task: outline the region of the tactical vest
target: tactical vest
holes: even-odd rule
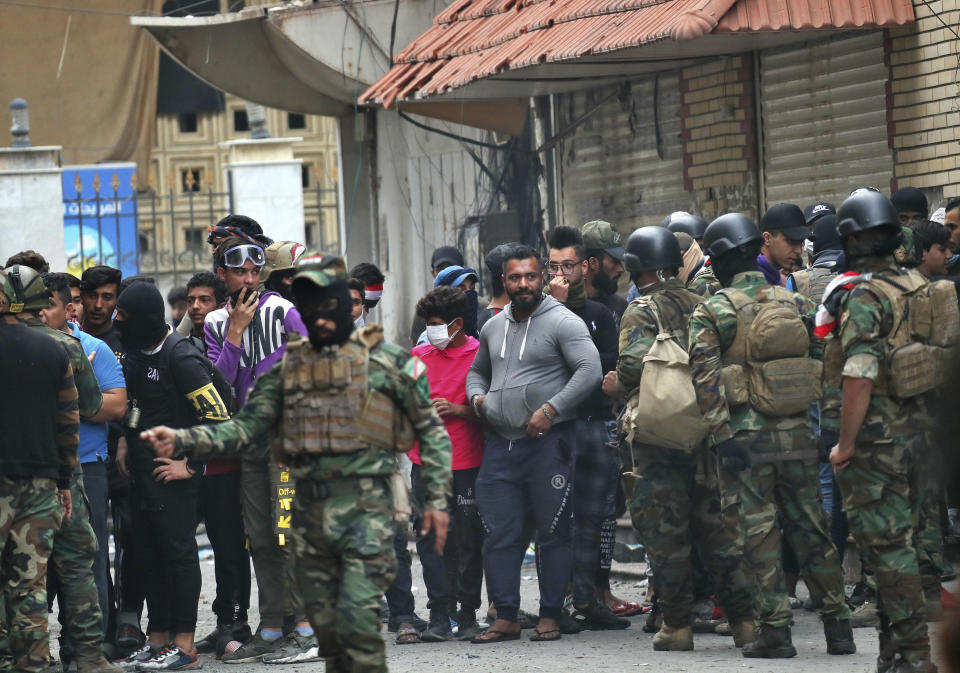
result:
[[[829,268],[814,267],[809,269],[799,271],[792,274],[796,292],[818,303],[822,301],[823,293],[828,285],[836,275],[836,270]]]
[[[809,357],[809,336],[801,318],[792,292],[780,287],[772,286],[761,290],[759,299],[752,298],[743,291],[732,288],[721,289],[720,293],[727,297],[736,310],[737,330],[733,343],[722,355],[721,380],[730,409],[747,403],[759,413],[775,417],[792,416],[806,412],[812,401],[821,396],[822,364]]]
[[[390,397],[372,388],[370,381],[371,348],[357,332],[343,346],[326,348],[318,353],[306,339],[293,339],[288,343],[282,366],[284,399],[281,437],[283,453],[289,455],[307,454],[326,455],[351,453],[371,448],[404,452],[413,447],[414,434],[409,419]]]
[[[943,382],[960,339],[960,316],[955,285],[949,281],[930,282],[914,268],[901,275],[869,275],[863,282],[867,289],[879,299],[886,299],[892,307],[891,328],[886,337],[884,361],[880,365],[880,374],[874,384],[875,394],[888,395],[904,400],[931,391]]]

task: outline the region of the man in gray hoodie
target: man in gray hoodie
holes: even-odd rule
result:
[[[473,639],[476,644],[519,639],[520,568],[530,533],[526,522],[532,519],[536,532],[540,594],[540,620],[531,640],[559,640],[558,622],[571,570],[570,521],[569,506],[575,438],[576,407],[597,390],[602,378],[599,354],[583,321],[553,298],[542,294],[543,276],[540,260],[532,248],[521,245],[505,254],[502,277],[511,304],[485,324],[481,332],[479,349],[466,379],[467,397],[487,428],[483,461],[476,484],[477,503],[487,532],[484,548],[485,573],[498,617],[489,630]]]

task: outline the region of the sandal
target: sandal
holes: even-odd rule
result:
[[[477,644],[488,644],[508,641],[519,640],[521,636],[520,632],[507,632],[496,629],[487,629],[487,630],[471,639],[470,643]],[[497,637],[489,638],[483,637],[487,634],[495,634]]]
[[[534,634],[530,636],[530,640],[534,642],[548,642],[560,640],[562,638],[562,634],[559,628],[555,628],[541,632],[537,629],[534,629]]]
[[[409,644],[417,644],[422,642],[421,639],[420,634],[414,626],[405,625],[398,628],[396,638],[396,644],[400,645]]]
[[[622,601],[610,606],[610,608],[614,615],[621,617],[628,617],[643,613],[643,605],[634,602]]]

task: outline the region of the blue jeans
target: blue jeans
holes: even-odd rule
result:
[[[108,575],[109,563],[108,532],[108,517],[109,513],[107,472],[105,463],[100,460],[82,464],[83,478],[90,509],[90,522],[98,543],[98,550],[93,562],[93,572],[103,619],[104,636],[106,634],[110,615]]]

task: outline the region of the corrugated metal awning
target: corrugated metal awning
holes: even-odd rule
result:
[[[568,90],[597,84],[597,77],[625,77],[644,69],[647,73],[659,68],[650,61],[670,61],[673,68],[691,59],[777,45],[807,38],[810,31],[834,31],[902,25],[915,20],[911,0],[664,0],[458,0],[434,18],[434,25],[396,56],[393,67],[359,97],[359,102],[390,107],[396,102],[435,98],[455,92],[464,98],[498,98],[518,96],[518,86],[535,95],[550,90]],[[478,86],[485,80],[498,80],[499,86]],[[574,63],[580,66],[576,73],[560,66]]]

